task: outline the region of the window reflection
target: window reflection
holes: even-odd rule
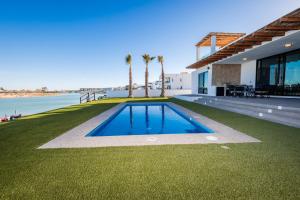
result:
[[[206,71],[207,72],[199,73],[198,76],[198,93],[203,94],[207,94],[208,78],[208,72]]]
[[[258,60],[257,65],[256,84],[256,89],[261,90],[267,91],[271,95],[300,95],[300,50],[299,50],[285,54],[275,56],[259,60]]]
[[[286,60],[285,81],[285,92],[290,95],[293,95],[295,92],[294,96],[295,95],[300,95],[300,51],[297,52],[288,54],[287,53]]]

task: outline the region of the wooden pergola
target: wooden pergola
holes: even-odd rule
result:
[[[280,36],[284,36],[287,31],[300,30],[300,7],[290,13],[278,19],[258,30],[248,35],[240,37],[236,36],[236,41],[223,46],[220,50],[205,58],[187,67],[189,69],[196,69],[204,66],[211,63],[221,60],[239,53],[251,48],[256,45],[260,45],[262,42],[271,41],[273,37]],[[208,45],[210,41],[208,39],[209,35],[206,36],[195,46]],[[236,33],[239,34],[241,33]]]
[[[247,34],[243,33],[236,33],[218,32],[211,32],[205,36],[201,41],[196,44],[196,47],[206,47],[211,46],[211,40],[212,36],[215,36],[216,38],[216,46],[221,47],[223,47],[227,45],[241,37]]]

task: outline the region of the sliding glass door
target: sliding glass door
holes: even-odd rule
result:
[[[296,95],[299,96],[300,94],[300,50],[297,51],[294,51],[289,53],[278,55],[267,58],[261,59],[257,61],[256,80],[256,86],[257,90],[267,91],[270,95],[287,95],[292,96]]]
[[[204,73],[199,73],[198,76],[198,93],[201,94],[207,94],[208,78],[208,72],[202,72]]]
[[[300,96],[300,49],[297,53],[297,51],[286,55],[286,61],[285,76],[284,87],[284,91],[286,95],[295,95]]]
[[[284,68],[282,62],[282,58],[280,57],[270,57],[272,58],[263,59],[258,61],[257,71],[256,82],[256,88],[260,90],[265,90],[274,95],[283,95],[283,76]]]

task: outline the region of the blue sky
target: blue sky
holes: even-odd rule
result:
[[[81,87],[105,87],[125,85],[128,81],[128,68],[125,64],[124,57],[130,52],[133,56],[133,73],[134,83],[144,83],[144,71],[145,67],[141,57],[145,52],[154,56],[159,55],[165,55],[165,73],[177,73],[184,70],[186,66],[195,61],[195,43],[208,33],[212,31],[235,32],[252,32],[281,16],[286,14],[300,6],[300,0],[178,0],[100,0],[96,1],[88,0],[83,1],[69,0],[27,0],[18,1],[12,0],[6,1],[0,0],[0,86],[10,89],[19,89],[26,88],[33,89],[45,86],[51,89],[77,89]],[[155,61],[150,66],[150,81],[156,80],[160,72],[160,65]]]

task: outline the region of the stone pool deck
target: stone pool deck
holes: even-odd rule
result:
[[[260,142],[260,140],[247,135],[206,117],[173,103],[167,103],[179,110],[193,117],[195,120],[213,130],[214,133],[184,134],[167,134],[145,135],[112,136],[106,136],[86,137],[87,134],[110,117],[112,115],[127,103],[122,103],[102,113],[95,117],[72,129],[39,147],[39,149],[60,148],[83,148],[98,147],[121,146],[133,146],[156,145],[186,144],[206,144],[213,143],[217,144],[234,143],[245,143]]]

